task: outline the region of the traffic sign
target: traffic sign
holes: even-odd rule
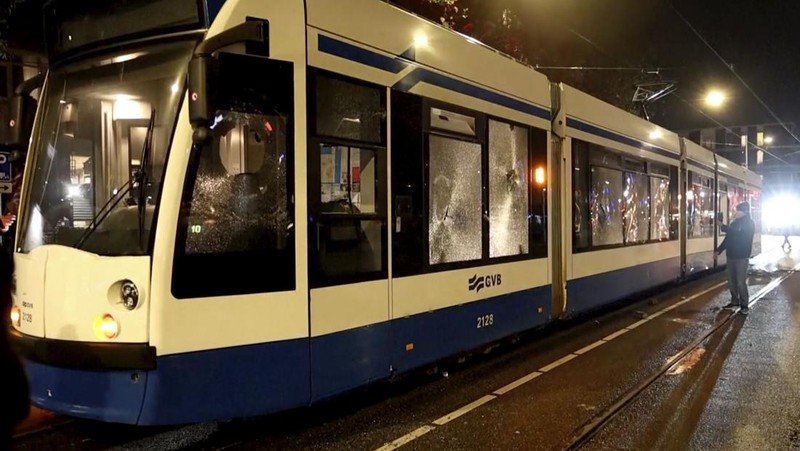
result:
[[[7,194],[12,192],[12,183],[10,182],[0,182],[0,194]]]
[[[0,152],[0,182],[11,182],[12,180],[11,167],[10,154],[7,152]],[[0,191],[1,192],[5,191]]]

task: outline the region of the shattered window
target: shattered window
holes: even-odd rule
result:
[[[489,121],[489,190],[490,224],[489,232],[490,248],[490,258],[523,254],[528,253],[528,128],[493,121]]]
[[[708,187],[704,187],[699,189],[701,216],[702,237],[712,237],[714,234],[714,216],[713,195],[712,190]]]
[[[286,118],[221,110],[220,120],[212,130],[213,140],[211,145],[200,150],[197,175],[186,220],[185,254],[209,254],[229,252],[264,251],[284,249],[289,245],[286,232],[291,226],[290,206],[287,201],[288,183],[286,156]]]
[[[710,188],[695,184],[691,188],[687,193],[687,202],[688,238],[708,237],[713,236],[714,224],[714,215]]]
[[[315,77],[316,113],[316,135],[335,137],[373,143],[383,143],[383,137],[385,114],[381,90],[347,81],[325,76]]]
[[[430,196],[429,217],[429,240],[430,244],[429,257],[430,264],[438,264],[482,259],[482,189],[481,148],[480,144],[432,135],[430,141],[429,192]]]
[[[623,197],[623,188],[622,171],[599,167],[592,167],[592,184],[590,196],[590,216],[592,228],[592,245],[597,246],[623,244],[623,211],[622,207]]]
[[[219,90],[211,137],[207,142],[193,144],[190,152],[179,213],[172,278],[172,294],[179,299],[286,291],[295,289],[295,247],[292,166],[294,151],[292,127],[293,107],[293,66],[289,63],[232,54],[221,54],[219,64]],[[271,83],[262,83],[265,76]]]
[[[670,186],[669,179],[658,177],[650,177],[651,201],[651,239],[656,240],[667,240],[670,236]]]
[[[589,144],[579,140],[573,140],[573,171],[572,175],[573,185],[573,243],[574,249],[588,248],[590,244],[589,240],[590,236],[588,198],[588,190],[589,180],[587,174],[589,167],[588,158]]]
[[[637,173],[625,172],[625,188],[623,192],[624,212],[625,243],[637,243],[648,241],[650,222],[650,205],[648,181],[648,176]]]

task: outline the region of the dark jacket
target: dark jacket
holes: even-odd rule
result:
[[[28,416],[30,407],[29,390],[28,380],[23,367],[18,357],[11,348],[8,331],[9,325],[8,321],[11,304],[11,282],[13,271],[13,261],[7,253],[0,251],[0,312],[2,316],[0,320],[0,373],[3,379],[3,389],[0,393],[0,448],[7,444],[15,425]]]
[[[751,256],[755,227],[750,215],[746,215],[731,222],[727,227],[723,226],[723,231],[727,232],[724,239],[717,249],[717,254],[726,251],[727,259],[749,259]]]

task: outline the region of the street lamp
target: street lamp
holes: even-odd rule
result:
[[[727,97],[725,93],[719,90],[712,90],[707,93],[705,98],[705,102],[707,106],[714,108],[719,108],[724,104],[727,99]]]

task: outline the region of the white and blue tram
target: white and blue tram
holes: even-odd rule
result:
[[[52,0],[45,5],[51,66],[42,88],[28,152],[16,252],[17,288],[12,316],[14,341],[25,358],[35,405],[72,416],[129,424],[172,424],[257,415],[306,405],[566,317],[714,268],[713,249],[731,202],[750,200],[758,208],[761,178],[665,130],[546,77],[470,39],[377,0],[118,0],[75,2]]]

